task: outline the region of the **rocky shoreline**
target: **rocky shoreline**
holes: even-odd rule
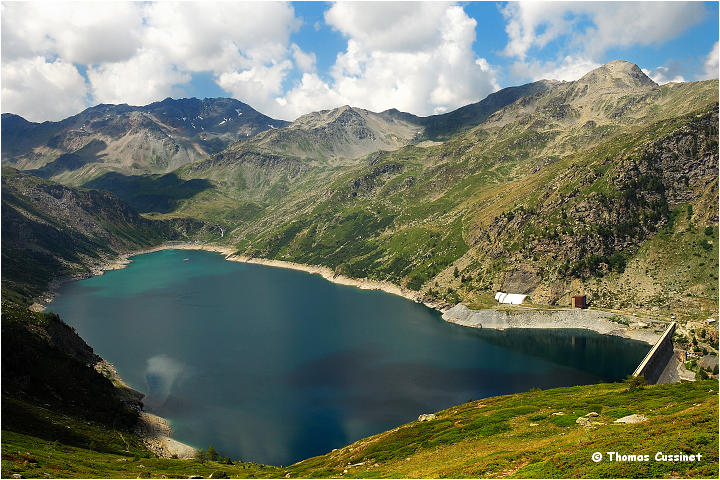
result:
[[[487,328],[501,330],[514,328],[529,329],[582,329],[591,330],[601,334],[612,335],[634,340],[642,341],[651,345],[655,344],[666,327],[664,323],[657,322],[650,319],[626,316],[604,311],[566,308],[549,310],[544,310],[527,307],[515,307],[502,310],[489,309],[485,310],[472,310],[459,304],[444,312],[442,317],[445,321],[472,328]]]
[[[186,444],[180,442],[171,438],[172,431],[168,421],[164,418],[158,416],[147,412],[141,412],[137,432],[143,439],[147,448],[160,457],[169,458],[190,459],[195,457],[196,449]]]
[[[95,275],[100,275],[105,271],[124,268],[131,262],[130,257],[138,255],[171,249],[186,250],[201,250],[219,253],[224,255],[226,260],[244,263],[249,263],[301,271],[322,276],[326,280],[334,283],[369,290],[378,290],[405,298],[424,305],[442,312],[446,311],[451,305],[429,299],[416,292],[389,282],[366,279],[357,279],[337,274],[328,267],[302,264],[286,261],[267,259],[238,255],[232,247],[194,243],[170,243],[122,255],[116,260],[103,265]]]
[[[412,301],[423,304],[442,313],[445,321],[473,328],[493,328],[497,329],[518,328],[551,329],[587,329],[603,334],[613,335],[644,342],[653,345],[664,331],[664,324],[651,319],[634,317],[596,310],[564,309],[544,310],[528,307],[517,307],[512,310],[472,310],[461,304],[453,306],[426,298],[417,292],[406,289],[393,283],[364,279],[356,279],[337,274],[327,267],[301,264],[287,261],[266,259],[237,255],[232,248],[223,246],[189,243],[167,244],[126,256],[123,260],[129,262],[127,257],[166,249],[197,250],[211,251],[223,254],[227,260],[296,270],[319,275],[331,282],[363,289],[378,290],[405,298]],[[124,266],[128,263],[117,262]]]

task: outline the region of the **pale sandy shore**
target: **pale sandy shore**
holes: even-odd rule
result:
[[[250,257],[235,254],[233,248],[218,246],[194,244],[178,244],[159,247],[151,251],[169,248],[184,249],[198,249],[222,253],[227,260],[297,270],[320,275],[328,281],[363,289],[381,290],[425,305],[441,312],[445,321],[473,328],[493,328],[497,329],[518,328],[553,329],[588,329],[602,334],[618,336],[653,344],[659,337],[664,325],[655,325],[652,320],[644,318],[640,319],[621,315],[627,325],[620,324],[609,319],[618,315],[609,312],[571,309],[565,309],[549,312],[528,308],[510,315],[506,313],[490,309],[486,310],[474,311],[460,304],[454,307],[424,298],[420,294],[389,282],[382,282],[366,279],[357,279],[335,274],[331,269],[321,266],[308,265],[285,261]],[[652,328],[634,328],[628,325],[641,321]],[[489,316],[495,320],[481,326],[479,321],[472,321],[476,318],[488,319]],[[497,321],[498,317],[503,317],[502,321]]]
[[[407,289],[389,282],[385,282],[366,279],[358,279],[336,274],[331,269],[321,266],[308,265],[285,261],[258,258],[240,255],[236,255],[234,249],[230,247],[213,245],[189,243],[179,243],[177,244],[168,244],[124,255],[116,262],[109,264],[107,270],[123,268],[130,263],[129,257],[168,249],[191,250],[201,250],[215,252],[225,255],[226,260],[245,263],[249,263],[301,271],[322,276],[325,280],[338,284],[345,285],[367,290],[378,290],[403,297],[418,303],[422,303],[429,307],[443,312],[451,306],[443,303],[433,301],[424,297],[417,292]]]

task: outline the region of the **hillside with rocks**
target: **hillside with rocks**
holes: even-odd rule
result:
[[[323,163],[292,155],[245,150],[237,145],[204,161],[186,166],[177,172],[181,179],[204,178],[215,187],[180,203],[176,213],[225,224],[241,254],[328,266],[343,275],[392,281],[418,291],[419,295],[451,303],[462,301],[481,306],[500,288],[527,293],[539,304],[566,305],[571,294],[588,293],[597,306],[609,308],[640,308],[651,314],[667,307],[699,315],[711,314],[717,302],[716,278],[717,236],[717,80],[658,86],[633,64],[614,61],[573,82],[550,82],[488,115],[475,127],[463,129],[443,142],[417,143],[390,151],[373,152],[347,165]],[[639,267],[650,256],[686,249],[694,267],[686,271],[687,261],[658,264],[654,277]],[[633,285],[644,285],[642,295]]]
[[[26,303],[47,293],[52,281],[68,277],[83,277],[96,272],[116,260],[119,255],[156,245],[168,240],[178,240],[205,235],[208,240],[218,236],[211,228],[198,220],[175,219],[167,221],[157,221],[144,218],[134,209],[110,193],[99,190],[76,189],[20,172],[9,167],[3,167],[2,174],[2,298]]]

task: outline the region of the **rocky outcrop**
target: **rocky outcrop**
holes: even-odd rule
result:
[[[171,438],[172,430],[167,420],[156,415],[142,411],[136,431],[142,437],[147,448],[157,455],[164,458],[174,458],[187,459],[194,458],[197,449]]]
[[[630,424],[641,423],[646,421],[649,419],[645,415],[639,414],[632,414],[618,419],[613,422],[615,424]]]

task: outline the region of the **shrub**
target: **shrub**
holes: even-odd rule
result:
[[[207,458],[212,461],[216,461],[221,457],[212,445],[210,445],[207,450]]]
[[[646,380],[642,375],[635,376],[631,375],[624,381],[628,386],[628,391],[631,391],[641,389],[648,384]]]
[[[195,459],[201,463],[202,464],[204,464],[207,459],[207,457],[206,453],[204,449],[198,449],[195,454]]]

